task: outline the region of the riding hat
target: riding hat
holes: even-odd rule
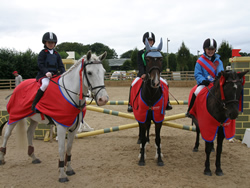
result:
[[[205,40],[203,44],[203,46],[204,52],[206,48],[213,49],[217,50],[215,49],[217,49],[217,44],[215,40],[211,38],[209,38]]]
[[[151,39],[152,39],[155,44],[155,37],[154,33],[150,32],[146,32],[143,36],[143,39],[142,40],[144,44],[145,42],[146,37],[148,40]]]
[[[45,41],[53,42],[57,43],[57,36],[52,32],[47,32],[43,35],[42,42],[44,44],[47,42]]]

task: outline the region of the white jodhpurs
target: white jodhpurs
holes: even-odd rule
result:
[[[46,77],[47,78],[43,78],[41,81],[42,84],[40,88],[43,92],[47,89],[48,85],[49,85],[50,79]]]
[[[204,85],[199,85],[196,89],[194,93],[196,97],[198,95],[201,90],[206,86]]]

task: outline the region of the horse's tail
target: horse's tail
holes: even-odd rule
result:
[[[26,119],[23,119],[19,121],[16,126],[16,131],[17,137],[16,135],[17,140],[17,144],[18,148],[22,149],[26,149],[28,144],[27,143],[27,126]]]

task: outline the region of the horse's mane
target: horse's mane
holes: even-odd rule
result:
[[[66,75],[71,72],[71,71],[77,67],[78,67],[78,65],[82,63],[82,59],[86,59],[86,55],[84,55],[76,62],[75,63],[75,64],[71,66],[68,70],[61,75],[61,77],[65,76]],[[91,60],[94,61],[98,60],[98,56],[96,54],[92,54],[91,56]]]

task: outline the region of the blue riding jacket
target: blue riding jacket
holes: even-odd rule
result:
[[[213,80],[214,82],[214,78],[208,73],[208,71],[203,68],[200,64],[196,62],[194,74],[195,78],[197,82],[197,85],[201,84],[203,80],[208,80],[212,82]],[[213,63],[217,61],[219,62],[219,63],[216,69],[216,76],[217,76],[219,72],[224,71],[224,69],[222,61],[220,60],[220,56],[219,54],[215,54],[215,60],[214,58]],[[204,58],[210,59],[205,53],[202,54],[206,57]]]

